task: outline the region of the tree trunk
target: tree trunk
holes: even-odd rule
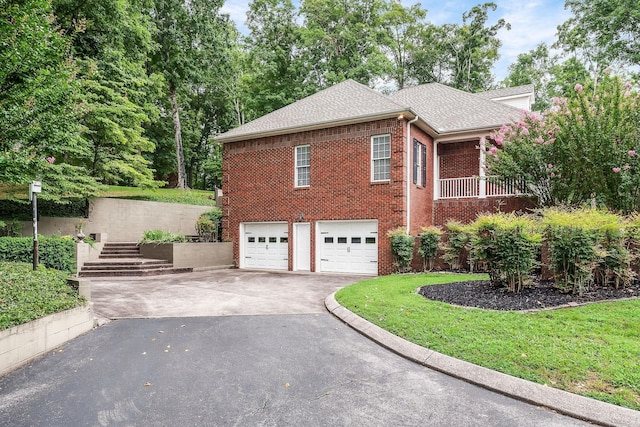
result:
[[[182,139],[181,134],[181,127],[175,86],[171,83],[169,88],[172,107],[172,114],[174,123],[177,166],[178,181],[177,188],[184,189],[186,188],[186,172]]]

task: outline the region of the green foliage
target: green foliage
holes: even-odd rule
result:
[[[555,99],[556,108],[543,117],[531,113],[509,126],[505,126],[492,136],[496,146],[490,149],[487,161],[491,174],[499,176],[502,181],[519,182],[519,190],[536,197],[540,206],[594,204],[625,213],[640,210],[640,109],[638,105],[640,94],[631,91],[630,85],[615,77],[605,77],[598,87],[592,91],[575,84],[573,99]]]
[[[443,258],[445,262],[449,264],[452,270],[460,270],[462,267],[463,256],[467,253],[467,246],[469,241],[470,233],[469,227],[464,225],[457,221],[448,221],[445,225],[447,238],[445,242],[442,246],[444,253]]]
[[[411,262],[413,258],[415,238],[407,234],[405,227],[401,227],[387,231],[395,264],[398,272],[405,272],[409,271]]]
[[[640,356],[640,322],[635,321],[640,310],[640,299],[605,303],[590,304],[580,307],[531,313],[505,312],[477,309],[468,309],[426,299],[416,294],[416,288],[427,285],[486,279],[486,275],[438,274],[426,274],[385,276],[363,281],[343,288],[335,295],[339,303],[369,321],[394,334],[423,347],[503,373],[634,409],[640,410],[640,373],[635,363],[628,363]]]
[[[433,269],[433,263],[435,259],[443,231],[438,227],[431,226],[429,227],[422,227],[421,232],[417,237],[419,242],[418,252],[423,259],[423,270],[425,271]]]
[[[196,230],[200,240],[207,242],[214,242],[218,240],[218,231],[221,223],[222,215],[221,209],[217,208],[201,214],[196,223]]]
[[[81,305],[85,301],[67,283],[67,273],[41,266],[34,272],[30,263],[0,262],[0,330],[23,324],[41,317]]]
[[[43,200],[38,199],[38,215],[41,217],[87,217],[89,204],[87,200],[83,199],[64,199],[59,201]],[[25,200],[0,200],[0,217],[5,220],[20,221],[31,221],[33,217],[33,211],[31,203]]]
[[[189,241],[183,233],[174,233],[166,231],[160,230],[146,230],[143,235],[139,243],[141,244],[150,243],[183,243]]]
[[[481,214],[471,226],[472,232],[470,242],[471,251],[475,260],[486,263],[492,285],[499,287],[506,287],[509,292],[520,292],[530,281],[530,274],[536,263],[536,259],[542,243],[542,235],[535,220],[526,216],[518,216],[514,214]]]
[[[73,240],[70,236],[58,237],[59,236],[45,237],[39,236],[39,263],[50,268],[70,273],[75,271],[75,244]],[[33,262],[33,239],[29,237],[15,238],[17,237],[0,237],[0,261],[31,263]]]
[[[109,186],[104,191],[100,193],[100,197],[106,197],[161,202],[168,203],[185,204],[216,207],[215,193],[209,191],[197,190],[163,189],[146,189],[131,187]],[[74,215],[77,216],[87,216],[85,215]]]

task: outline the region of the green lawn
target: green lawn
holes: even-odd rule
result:
[[[197,190],[182,190],[174,188],[168,189],[145,189],[133,187],[113,186],[107,186],[107,189],[101,192],[100,197],[123,198],[128,199],[152,201],[171,203],[188,204],[208,206],[216,206],[215,197],[215,193],[211,191]]]
[[[487,278],[483,275],[418,274],[386,276],[360,282],[340,290],[336,296],[339,303],[360,316],[397,335],[421,346],[504,373],[640,411],[640,300],[600,303],[579,307],[529,313],[503,312],[463,308],[425,299],[415,292],[419,286]]]
[[[40,266],[35,272],[32,268],[32,264],[24,263],[0,262],[0,330],[25,323],[57,312],[73,308],[84,303],[84,298],[78,296],[77,292],[71,289],[67,282],[68,273]]]

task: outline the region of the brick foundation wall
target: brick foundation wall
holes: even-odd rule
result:
[[[475,220],[478,214],[484,213],[506,212],[515,212],[519,211],[526,212],[535,206],[532,200],[527,198],[509,197],[500,198],[496,197],[489,197],[484,199],[474,198],[452,199],[445,199],[434,201],[433,225],[443,226],[450,220],[456,220],[463,223],[469,223]]]
[[[386,232],[390,229],[405,225],[406,161],[406,121],[395,118],[351,125],[225,144],[223,158],[223,239],[234,242],[234,261],[239,266],[239,225],[243,222],[286,221],[289,225],[289,235],[293,236],[293,225],[302,213],[304,222],[311,222],[311,271],[315,271],[315,222],[323,220],[335,220],[378,219],[378,274],[387,274],[393,272],[392,257]],[[391,134],[391,180],[387,182],[371,183],[371,136]],[[310,186],[306,188],[295,188],[294,177],[295,146],[310,145]],[[423,189],[412,200],[417,211],[430,212],[431,189]],[[430,138],[420,131],[414,135],[428,146],[427,150],[433,151]],[[289,239],[289,269],[293,268],[293,241]],[[434,176],[430,165],[427,177]],[[417,129],[412,126],[412,137]]]

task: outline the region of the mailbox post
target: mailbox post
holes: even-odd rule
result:
[[[33,181],[29,187],[29,196],[32,203],[33,213],[33,270],[36,270],[38,265],[39,250],[37,226],[37,220],[38,216],[37,211],[37,194],[41,192],[41,181]]]

